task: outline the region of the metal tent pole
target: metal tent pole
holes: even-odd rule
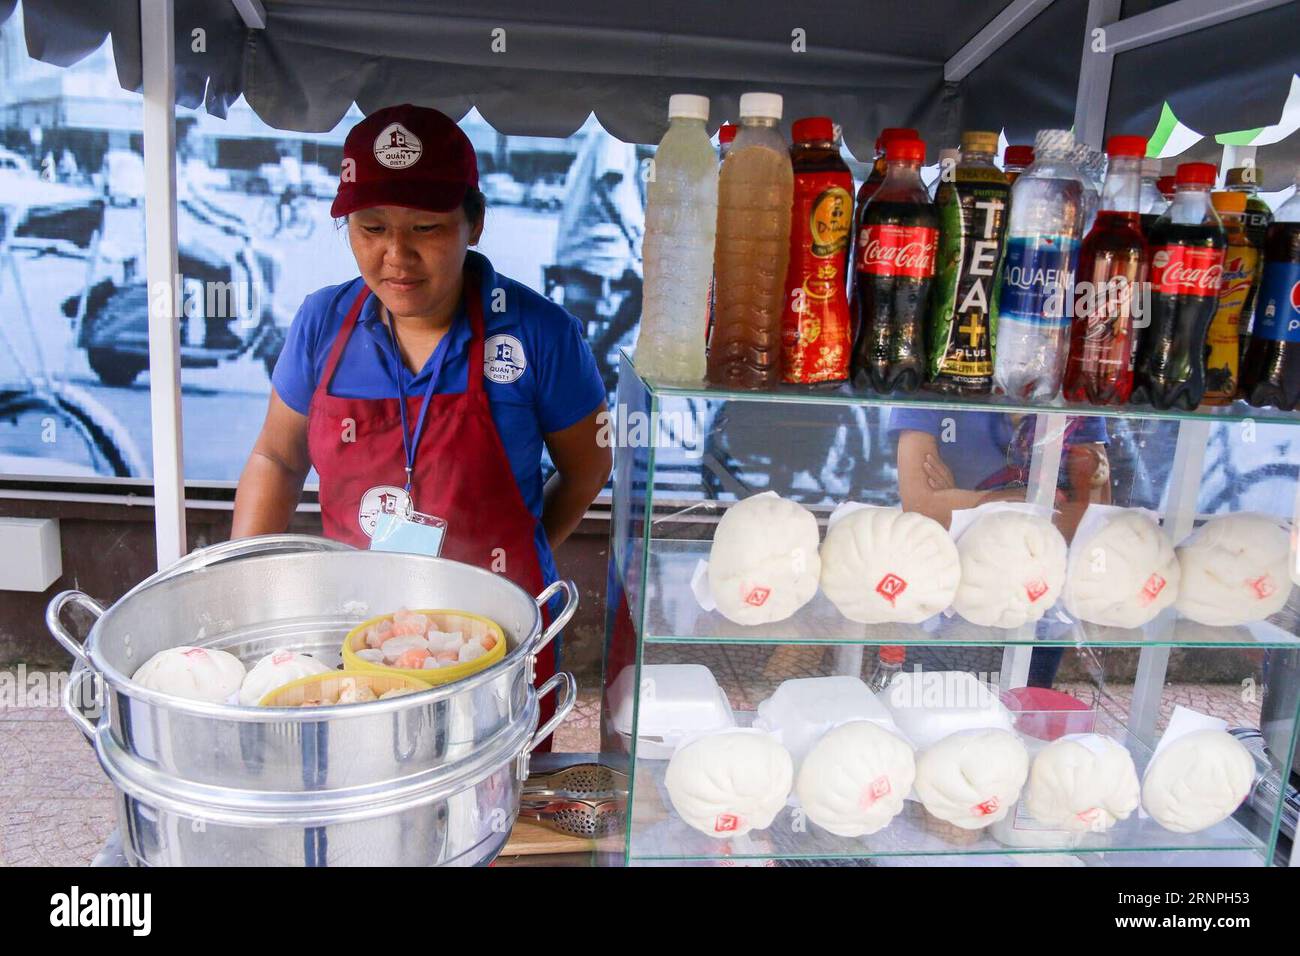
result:
[[[140,0],[143,95],[143,147],[147,187],[145,199],[146,256],[149,309],[149,361],[156,547],[158,567],[170,566],[186,552],[179,330],[175,307],[175,287],[177,271],[177,234],[175,148],[174,10],[172,0]]]

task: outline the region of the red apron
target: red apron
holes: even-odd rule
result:
[[[448,521],[441,556],[501,573],[535,597],[545,585],[533,537],[538,522],[524,502],[491,414],[480,363],[484,354],[484,325],[479,275],[467,269],[464,297],[472,330],[468,356],[468,381],[464,393],[432,394],[418,445],[411,489],[415,509]],[[320,477],[319,497],[325,536],[366,549],[370,541],[358,522],[361,497],[377,484],[404,487],[406,459],[398,399],[359,399],[334,396],[327,391],[371,289],[362,286],[336,338],[309,407],[309,456]],[[536,659],[536,682],[544,681],[555,673],[554,641]],[[416,422],[423,396],[406,396],[408,420]],[[540,703],[542,723],[554,712],[555,696],[550,695]],[[543,626],[550,622],[550,613],[543,608]],[[539,749],[550,750],[550,739]]]

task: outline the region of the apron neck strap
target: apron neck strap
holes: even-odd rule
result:
[[[467,261],[464,276],[463,298],[471,327],[471,337],[467,359],[467,378],[466,393],[471,394],[481,394],[484,390],[483,364],[485,360],[484,348],[485,328],[482,300],[482,286],[481,275],[478,269]]]
[[[354,300],[332,345],[321,379],[321,387],[328,391],[347,343],[356,325],[362,309],[372,290],[363,281],[361,290]]]

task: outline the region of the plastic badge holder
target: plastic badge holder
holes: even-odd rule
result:
[[[867,720],[897,734],[898,729],[888,710],[861,679],[850,676],[822,677],[785,680],[771,696],[759,704],[753,726],[771,732],[790,751],[797,772],[804,759],[824,734],[837,727],[854,720]]]
[[[685,739],[703,734],[734,728],[736,720],[728,700],[710,670],[703,665],[687,664],[642,665],[641,672],[640,710],[637,725],[636,756],[643,759],[668,760]],[[620,672],[609,691],[613,727],[630,750],[633,717],[635,668],[629,665]]]

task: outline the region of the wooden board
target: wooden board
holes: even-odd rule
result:
[[[555,831],[537,822],[520,818],[516,821],[509,840],[500,855],[524,855],[570,853],[590,853],[595,849],[596,841],[592,839],[574,836]]]

